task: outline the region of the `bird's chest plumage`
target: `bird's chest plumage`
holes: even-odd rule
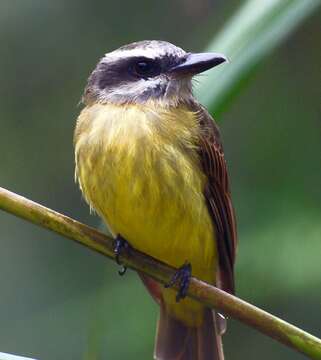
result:
[[[200,168],[197,147],[197,139],[198,123],[195,114],[185,108],[170,110],[150,107],[103,105],[94,105],[83,110],[78,120],[75,136],[76,160],[76,175],[86,199],[106,222],[114,234],[120,234],[129,241],[132,246],[173,266],[178,267],[186,260],[192,263],[194,274],[208,281],[213,282],[216,251],[213,226],[209,216],[203,194],[206,179]]]

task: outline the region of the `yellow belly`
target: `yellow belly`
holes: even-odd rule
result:
[[[178,108],[169,112],[166,108],[157,107],[150,104],[148,108],[135,105],[121,106],[96,104],[83,110],[78,120],[75,135],[76,163],[76,174],[85,198],[104,220],[115,235],[120,234],[135,248],[175,267],[179,267],[186,261],[191,262],[193,275],[214,284],[217,262],[217,252],[213,226],[203,196],[205,177],[200,170],[199,161],[197,154],[196,141],[198,123],[195,114],[184,108]],[[200,324],[202,317],[202,306],[191,300],[186,299],[176,304],[174,291],[163,289],[164,302],[175,316],[192,325]]]

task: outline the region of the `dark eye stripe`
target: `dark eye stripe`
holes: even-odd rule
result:
[[[145,59],[139,59],[137,60],[133,60],[129,66],[129,68],[133,75],[137,77],[143,78],[147,78],[154,77],[160,74],[161,72],[161,67],[158,61],[157,60]]]
[[[162,73],[166,73],[171,67],[177,64],[177,59],[172,55],[169,55],[153,59],[142,56],[138,56],[120,59],[107,62],[102,60],[91,75],[88,84],[90,86],[97,85],[99,89],[105,89],[113,87],[123,83],[127,83],[139,79],[147,79],[155,77]],[[138,63],[137,67],[134,66]]]

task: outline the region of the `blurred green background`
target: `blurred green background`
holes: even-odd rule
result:
[[[320,160],[321,149],[320,94],[321,75],[320,70],[320,8],[309,17],[274,51],[245,76],[217,114],[225,147],[237,216],[240,242],[236,271],[237,295],[321,337],[321,183]],[[0,150],[1,158],[0,185],[93,226],[100,226],[99,219],[89,214],[89,210],[73,180],[74,170],[72,136],[76,118],[81,108],[78,104],[88,76],[98,60],[104,53],[132,41],[152,38],[170,41],[188,50],[202,51],[243,2],[216,0],[117,1],[57,0],[0,0],[0,39],[2,45],[0,60]],[[117,267],[109,260],[63,238],[0,211],[0,288],[0,351],[33,357],[39,360],[72,359],[78,360],[123,359],[151,359],[158,308],[147,294],[135,273],[129,271],[123,279],[117,275]],[[300,359],[304,357],[239,323],[229,319],[228,332],[224,338],[226,359]],[[214,70],[223,78],[226,67]]]

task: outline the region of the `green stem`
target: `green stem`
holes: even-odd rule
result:
[[[202,281],[192,277],[188,293],[189,296],[207,305],[256,329],[266,335],[308,356],[312,359],[321,359],[321,340],[302,330],[244,301]],[[0,208],[5,211],[38,225],[60,234],[108,257],[114,259],[113,239],[96,230],[66,216],[54,211],[0,187]],[[123,264],[137,271],[145,273],[161,283],[167,283],[174,273],[174,269],[154,259],[135,250],[131,250],[128,254],[124,254],[121,260]]]

